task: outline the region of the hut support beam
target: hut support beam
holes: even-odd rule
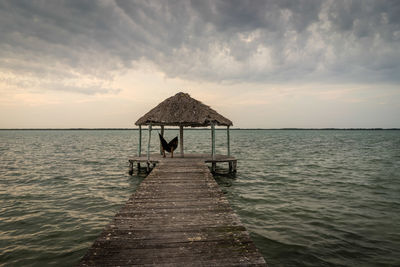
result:
[[[227,156],[230,157],[230,133],[229,129],[230,131],[230,126],[227,126]]]
[[[164,127],[165,126],[161,125],[161,136],[164,137]],[[162,150],[162,145],[160,141],[160,155],[163,155]]]
[[[184,147],[183,143],[184,145],[183,138],[183,126],[180,126],[180,152],[182,159],[184,156]]]
[[[142,127],[143,126],[139,125],[139,133],[138,148],[138,157],[141,157],[141,153],[142,137]],[[140,164],[138,161],[137,165],[137,169],[140,170]],[[132,165],[132,173],[133,171],[133,163]]]
[[[215,160],[215,155],[216,157],[215,152],[215,126],[213,123],[211,126],[212,133],[211,131],[212,137],[212,159]]]
[[[215,147],[215,126],[213,122],[211,125],[212,145],[212,160],[215,160],[216,156]],[[212,162],[212,167],[211,167],[213,174],[216,170],[216,162]]]
[[[140,158],[141,154],[141,150],[142,136],[142,128],[140,124],[139,126],[139,135],[138,150],[138,155]]]
[[[150,150],[151,134],[152,127],[150,124],[148,127],[148,139],[147,154],[147,170],[149,173],[150,169]]]

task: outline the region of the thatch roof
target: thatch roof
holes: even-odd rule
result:
[[[233,125],[230,120],[219,114],[208,106],[195,99],[191,98],[189,94],[181,92],[165,100],[136,121],[135,125],[154,125],[177,126],[186,126],[197,127],[208,126],[212,124],[223,126],[229,126]]]

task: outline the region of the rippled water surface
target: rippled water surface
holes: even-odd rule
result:
[[[400,131],[331,131],[305,130],[301,131],[257,130],[231,130],[231,153],[238,158],[238,172],[236,176],[219,175],[215,177],[270,266],[400,266]],[[48,265],[69,266],[77,263],[95,239],[144,178],[144,174],[128,175],[128,157],[137,153],[137,131],[0,131],[0,266],[44,266]],[[202,130],[185,131],[185,152],[209,153],[210,149],[210,132]],[[217,153],[226,153],[226,132],[217,130]],[[158,141],[153,130],[152,151],[157,152]],[[177,135],[177,130],[167,130],[166,135],[168,140]],[[143,146],[147,141],[146,131]]]

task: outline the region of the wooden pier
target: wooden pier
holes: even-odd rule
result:
[[[164,158],[158,161],[157,165],[143,181],[121,210],[115,216],[113,220],[104,230],[80,262],[78,266],[249,266],[266,266],[265,261],[251,240],[247,231],[231,208],[227,200],[212,176],[202,157],[188,157],[183,158]]]

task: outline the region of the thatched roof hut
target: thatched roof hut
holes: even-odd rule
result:
[[[164,126],[180,126],[180,149],[181,157],[183,157],[183,127],[202,127],[211,126],[212,132],[212,157],[214,160],[215,154],[215,126],[227,126],[227,135],[228,155],[230,154],[229,139],[229,127],[233,125],[231,121],[218,113],[208,106],[197,100],[192,98],[189,94],[181,92],[165,100],[136,121],[135,125],[139,125],[139,149],[138,154],[141,155],[141,128],[144,124],[149,126],[149,135],[147,153],[148,161],[150,156],[149,153],[150,148],[151,128],[153,126],[161,126],[161,135],[163,135],[164,130]]]
[[[136,121],[135,125],[157,125],[168,126],[201,127],[209,126],[213,124],[220,126],[231,126],[233,125],[231,121],[218,113],[210,107],[191,97],[189,94],[180,92],[175,95],[176,96],[169,97]]]

